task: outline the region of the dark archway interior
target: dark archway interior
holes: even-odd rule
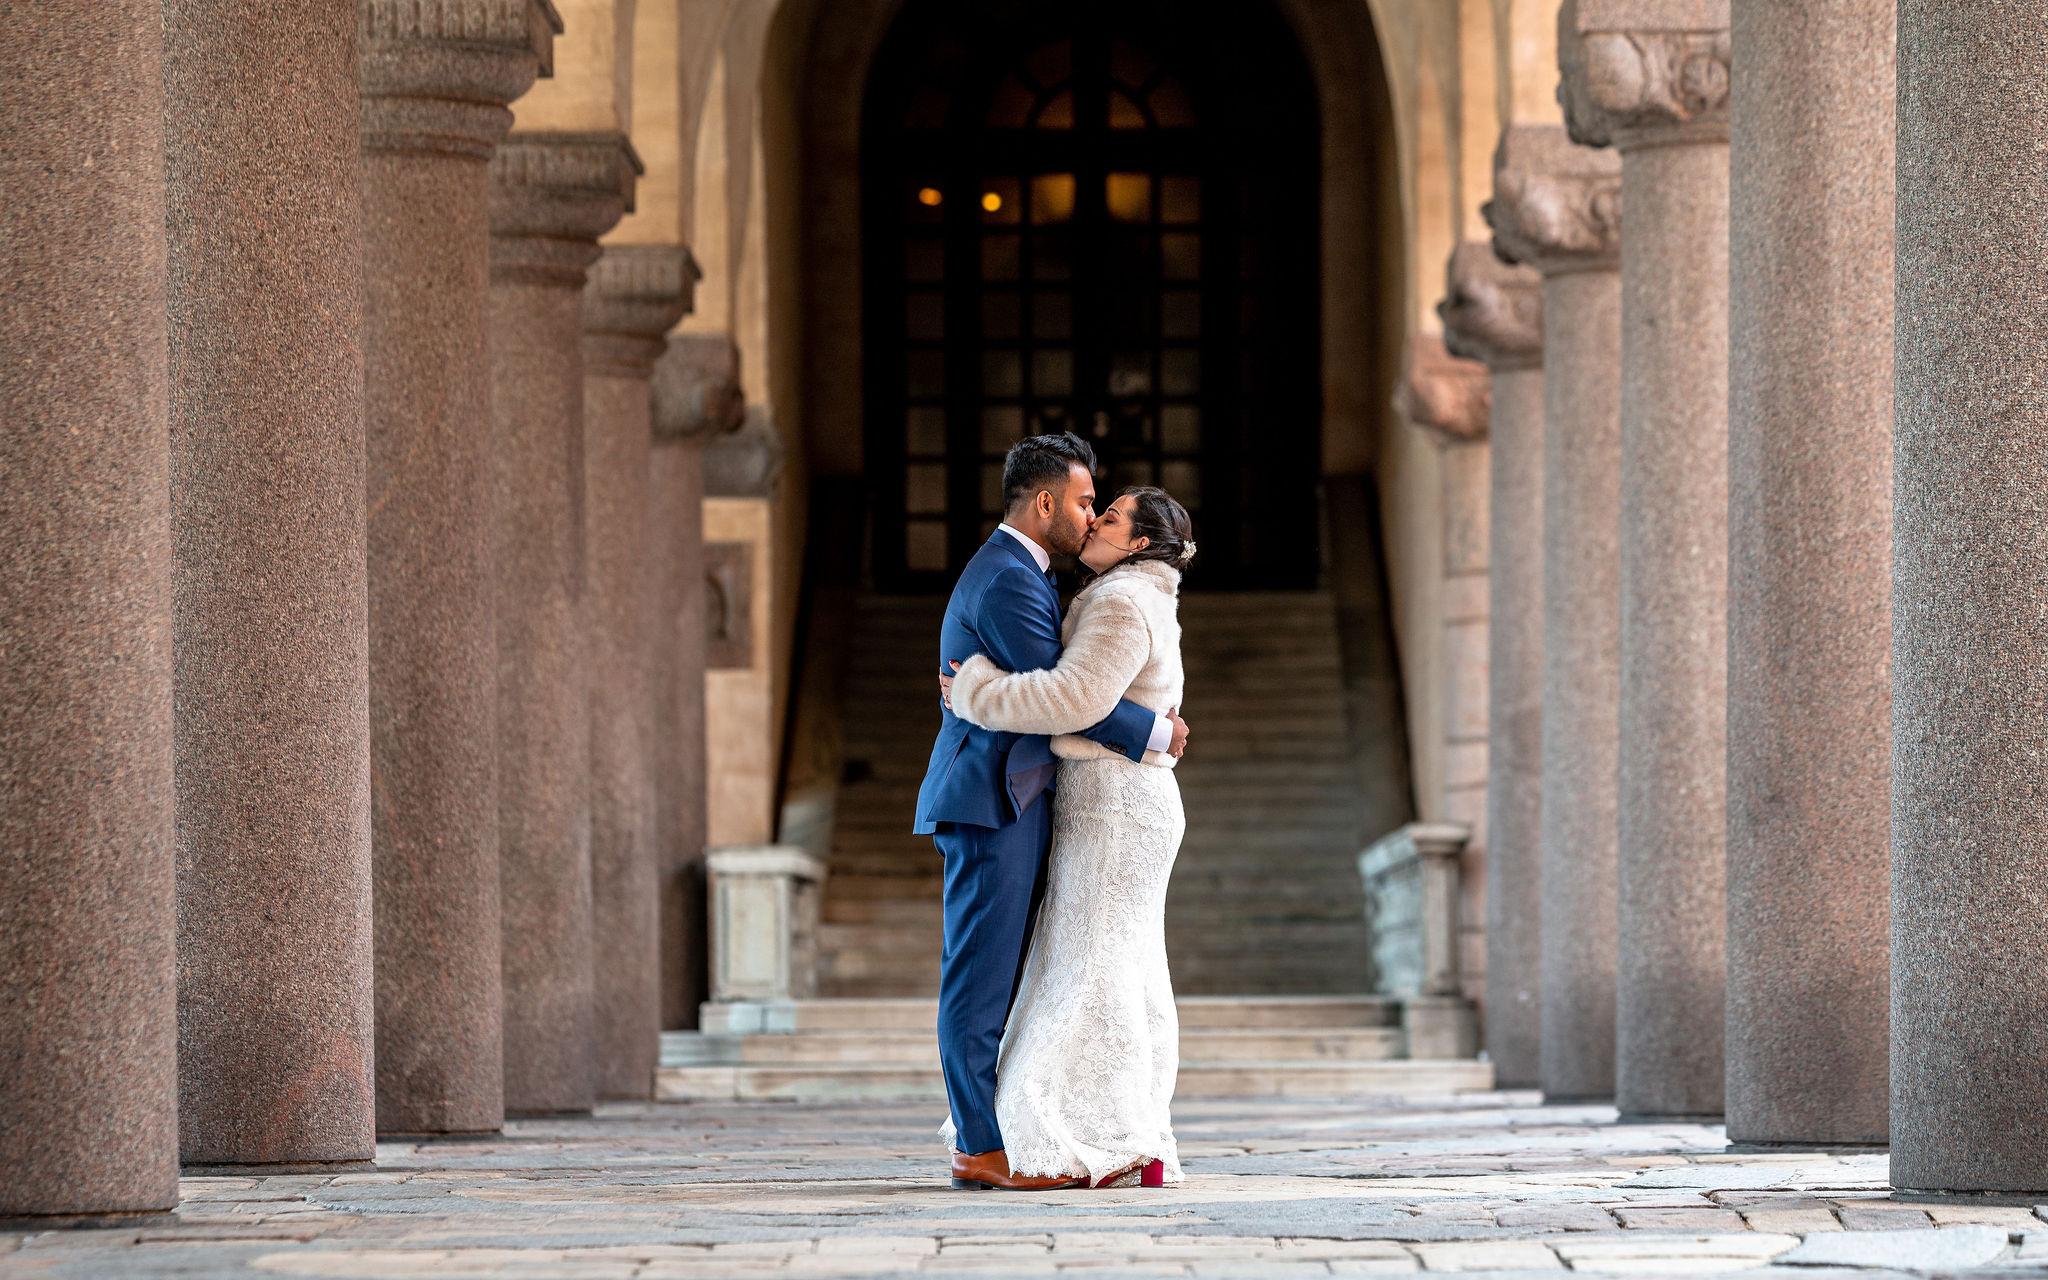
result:
[[[1162,484],[1190,508],[1204,552],[1191,584],[1244,589],[1316,586],[1319,476],[1318,133],[1312,81],[1285,21],[1263,6],[1195,7],[1143,0],[1080,4],[911,2],[895,21],[870,73],[862,127],[866,463],[875,583],[888,591],[942,590],[1000,517],[1000,459],[1013,441],[1039,431],[1076,430],[1097,448],[1104,496],[1129,483]]]

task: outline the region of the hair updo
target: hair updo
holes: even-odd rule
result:
[[[1162,489],[1150,486],[1133,486],[1122,490],[1117,500],[1127,497],[1134,499],[1130,520],[1130,536],[1134,542],[1139,536],[1150,540],[1147,546],[1130,554],[1123,563],[1131,564],[1150,561],[1160,562],[1177,569],[1186,569],[1192,561],[1196,550],[1190,518],[1182,505]]]

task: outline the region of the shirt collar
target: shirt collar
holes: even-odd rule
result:
[[[1030,553],[1042,572],[1050,571],[1050,553],[1038,543],[1006,522],[997,525],[998,530],[1007,534],[1021,542]]]

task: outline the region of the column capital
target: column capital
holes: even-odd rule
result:
[[[1410,338],[1394,408],[1409,421],[1437,436],[1440,444],[1453,445],[1485,440],[1490,416],[1490,388],[1487,368],[1479,362],[1451,355],[1439,334],[1421,333]]]
[[[1559,13],[1560,98],[1572,139],[1586,145],[1629,150],[1638,147],[1727,141],[1729,129],[1730,18],[1728,0],[1566,0]]]
[[[704,484],[707,497],[771,497],[782,470],[783,447],[769,408],[756,405],[746,407],[742,426],[738,431],[715,440],[705,449]]]
[[[1481,211],[1494,233],[1494,250],[1507,261],[1527,264],[1545,275],[1581,271],[1618,269],[1622,209],[1620,159],[1614,151],[1575,145],[1561,125],[1514,125],[1504,130],[1495,154],[1494,194]]]
[[[632,209],[636,177],[645,170],[626,135],[616,132],[587,133],[513,130],[491,156],[491,268],[493,280],[583,287],[586,270],[599,258],[598,239]]]
[[[693,441],[700,442],[738,430],[745,423],[746,405],[740,381],[739,350],[726,334],[687,334],[670,337],[665,353],[655,363],[652,375],[652,424],[656,443]]]
[[[1481,361],[1494,371],[1541,367],[1543,338],[1540,276],[1533,269],[1500,260],[1489,242],[1470,240],[1458,244],[1447,265],[1447,293],[1436,309],[1443,325],[1445,345],[1451,355]]]
[[[665,351],[667,331],[690,310],[694,286],[702,274],[687,248],[680,245],[605,245],[590,271],[583,294],[583,342],[586,370],[646,378]]]
[[[358,42],[362,107],[362,144],[366,150],[448,155],[486,161],[512,125],[509,104],[527,91],[538,77],[552,74],[553,39],[564,27],[550,0],[358,0]]]

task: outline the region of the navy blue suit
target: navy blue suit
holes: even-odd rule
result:
[[[938,1023],[939,1048],[960,1151],[973,1155],[1003,1147],[995,1113],[995,1073],[1001,1038],[1043,891],[1050,836],[1050,805],[1040,800],[1051,784],[1055,763],[1047,736],[990,731],[963,721],[942,706],[942,722],[917,802],[915,834],[931,834],[944,860],[944,929]],[[1059,599],[1051,582],[1023,543],[999,529],[967,564],[949,600],[941,635],[940,674],[952,675],[950,664],[980,653],[1013,673],[1055,667],[1061,652]],[[1124,700],[1104,722],[1079,732],[1135,761],[1142,758],[1158,717],[1155,712]]]

